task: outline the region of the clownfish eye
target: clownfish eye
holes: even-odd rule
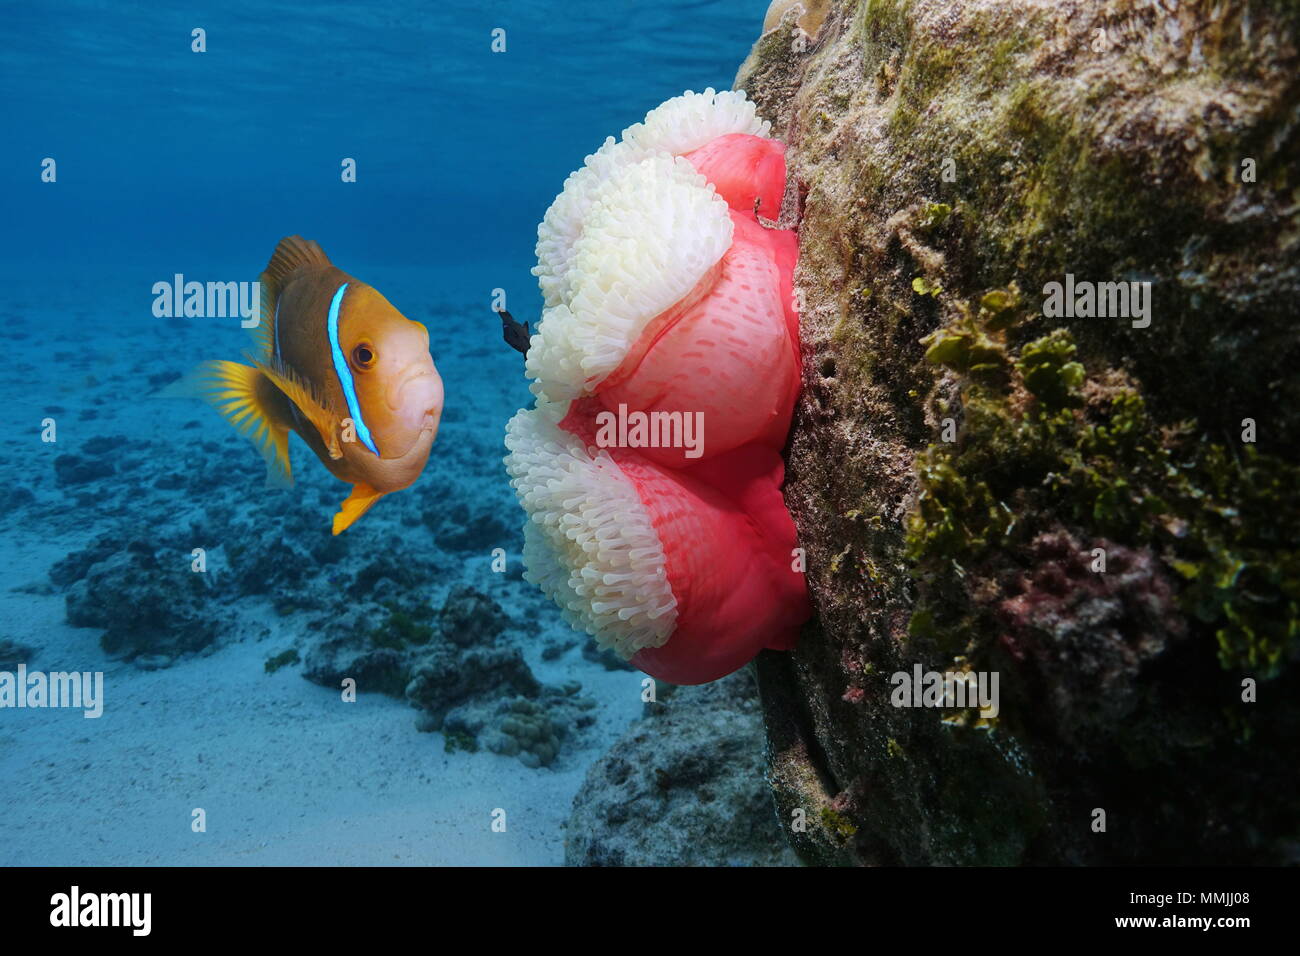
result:
[[[358,345],[353,349],[352,356],[353,364],[362,369],[367,369],[373,366],[376,358],[374,350],[370,345],[364,343]]]

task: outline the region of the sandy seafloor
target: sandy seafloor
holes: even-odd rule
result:
[[[514,530],[523,520],[501,466],[504,423],[527,399],[520,356],[503,346],[489,297],[497,285],[524,299],[533,287],[527,272],[393,270],[338,263],[430,328],[432,352],[447,388],[446,413],[428,468],[412,489],[384,499],[344,535],[344,567],[381,552],[436,568],[426,585],[434,608],[454,585],[469,584],[497,600],[512,617],[511,635],[541,682],[579,681],[597,704],[595,725],[565,746],[554,765],[537,769],[487,751],[445,753],[442,734],[415,731],[416,711],[400,699],[364,692],[354,704],[303,678],[297,665],[267,675],[264,660],[301,640],[313,623],[309,610],[278,614],[267,598],[243,597],[218,610],[229,618],[216,645],[158,671],[111,659],[99,646],[99,631],[67,625],[64,592],[47,577],[50,565],[105,532],[139,537],[187,564],[192,546],[208,546],[219,574],[221,542],[194,541],[193,527],[207,527],[206,538],[234,535],[273,512],[308,515],[322,540],[347,487],[330,476],[297,437],[291,439],[296,488],[286,492],[265,489],[263,461],[250,444],[201,401],[150,399],[150,377],[184,370],[202,358],[238,358],[248,338],[231,319],[158,320],[150,316],[152,276],[7,284],[3,318],[15,351],[0,372],[0,396],[10,425],[1,467],[6,490],[28,489],[34,497],[0,513],[0,636],[33,647],[29,669],[105,672],[105,713],[97,720],[66,710],[7,710],[0,721],[1,864],[562,864],[565,819],[587,768],[639,714],[640,674],[590,662],[554,607],[519,577],[521,535],[454,552],[441,550],[425,515],[464,505],[471,515],[496,515]],[[114,441],[115,474],[69,488],[56,487],[52,460],[105,437]],[[272,250],[255,248],[234,274],[208,270],[203,278],[253,278]],[[509,550],[509,574],[489,570],[491,547]],[[170,490],[155,483],[177,471],[203,478]],[[49,415],[57,421],[57,444],[41,443],[40,422]],[[191,812],[205,809],[207,832],[191,832]],[[506,810],[506,833],[492,832],[492,811]],[[540,656],[547,644],[565,648],[553,661]],[[308,569],[309,590],[330,586]]]

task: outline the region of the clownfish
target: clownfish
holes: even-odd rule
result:
[[[298,433],[332,474],[353,487],[333,518],[332,533],[338,535],[367,511],[382,495],[409,487],[424,468],[438,429],[444,401],[443,384],[430,354],[427,327],[404,316],[377,290],[335,267],[316,242],[294,236],[281,239],[260,279],[260,312],[248,365],[222,360],[206,361],[165,394],[197,395],[212,404],[238,431],[251,439],[266,460],[268,483],[285,487],[293,485],[288,446],[289,430]]]

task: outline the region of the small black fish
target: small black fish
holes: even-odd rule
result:
[[[510,346],[524,355],[528,352],[531,334],[528,322],[516,322],[508,311],[503,309],[499,311],[502,322],[503,339]]]

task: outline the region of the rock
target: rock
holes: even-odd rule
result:
[[[449,709],[484,694],[496,701],[503,695],[536,694],[539,686],[518,649],[501,639],[508,617],[496,602],[472,588],[455,588],[437,613],[420,597],[420,590],[393,579],[406,573],[382,559],[369,563],[343,592],[331,591],[336,597],[332,615],[320,618],[303,654],[305,678],[334,688],[347,675],[358,679],[358,689],[406,697],[415,706],[429,713],[435,730]],[[378,594],[384,603],[356,596]]]
[[[102,628],[101,646],[111,655],[127,659],[162,656],[169,658],[200,651],[218,638],[228,618],[213,597],[208,575],[191,572],[187,555],[174,554],[158,559],[147,544],[137,541],[91,566],[66,594],[67,621],[73,626]]]
[[[439,623],[443,637],[460,646],[480,644],[489,644],[497,638],[509,624],[509,619],[499,604],[487,596],[468,586],[454,588],[446,599],[439,615]]]
[[[223,542],[232,577],[231,586],[242,595],[268,595],[278,604],[296,605],[295,597],[302,594],[313,583],[307,578],[316,566],[312,557],[297,545],[288,543],[295,538],[274,525],[257,529],[244,525],[234,534],[226,533],[210,547]]]
[[[53,565],[48,572],[51,582],[60,587],[66,587],[83,578],[91,566],[107,558],[122,549],[123,536],[119,533],[107,533],[101,535],[86,547],[69,553]]]
[[[579,695],[581,684],[569,682],[561,686],[548,685],[542,688],[540,699],[531,699],[522,696],[494,702],[483,700],[459,706],[448,712],[443,725],[444,734],[459,741],[458,747],[477,750],[479,745],[496,754],[516,758],[531,768],[550,766],[560,755],[562,744],[594,724],[596,700]],[[472,741],[472,749],[465,745]]]
[[[1290,858],[1300,820],[1293,743],[1300,716],[1296,662],[1300,629],[1300,380],[1293,304],[1300,295],[1300,261],[1294,246],[1294,184],[1300,180],[1293,81],[1300,10],[1287,6],[1245,9],[1120,2],[1030,6],[1010,0],[833,1],[815,37],[800,37],[791,14],[760,39],[737,79],[789,146],[790,183],[783,212],[800,232],[799,290],[805,383],[790,444],[785,495],[801,535],[817,617],[792,655],[761,654],[757,662],[779,820],[803,809],[809,828],[787,834],[806,858],[819,863],[936,864],[1280,863]],[[1001,712],[892,706],[893,676],[915,667],[1000,675]],[[1109,291],[1116,315],[1068,318],[1053,307],[1054,286],[1074,282],[1139,284]],[[1258,703],[1243,703],[1243,681],[1259,682]],[[1107,833],[1092,832],[1095,808],[1107,811]]]
[[[565,864],[580,866],[796,865],[798,861],[785,844],[764,777],[763,728],[752,677],[747,669],[708,685],[681,688],[652,716],[640,718],[614,747],[592,765],[575,800],[567,829]]]
[[[370,562],[345,590],[328,592],[337,596],[331,614],[317,620],[302,652],[304,678],[335,689],[345,677],[355,679],[360,692],[377,692],[403,697],[421,712],[416,724],[424,732],[441,729],[449,710],[467,706],[492,712],[502,700],[537,697],[542,689],[517,647],[503,637],[509,619],[498,603],[469,587],[454,588],[436,614],[404,577],[407,572],[383,557]],[[384,598],[384,604],[351,595],[378,594]]]
[[[541,656],[544,661],[553,661],[558,659],[579,643],[576,639],[564,639],[546,644],[542,651]]]
[[[390,596],[404,596],[413,591],[424,589],[430,579],[429,567],[413,561],[400,560],[389,554],[381,554],[366,563],[357,571],[349,588],[351,596],[358,599],[380,600]]]
[[[417,731],[423,733],[430,733],[439,730],[439,724],[436,720],[433,715],[426,712],[421,712],[416,719],[415,726]]]
[[[301,656],[296,648],[292,647],[280,653],[269,657],[264,662],[264,674],[273,674],[284,667],[301,663]]]
[[[83,450],[87,456],[98,457],[119,453],[133,443],[123,434],[108,436],[94,436],[85,442]]]
[[[1029,543],[1030,569],[1004,584],[996,613],[1004,628],[1000,641],[1029,679],[1050,691],[1040,710],[1063,740],[1072,746],[1087,747],[1093,735],[1119,726],[1141,707],[1141,674],[1186,635],[1186,622],[1176,612],[1170,576],[1149,548],[1135,552],[1102,539],[1084,544],[1063,530],[1042,534]],[[1109,561],[1105,574],[1090,570],[1094,545],[1103,549]]]
[[[438,640],[433,642],[411,661],[410,680],[405,689],[405,696],[412,705],[428,713],[439,727],[449,710],[471,701],[490,701],[493,705],[503,697],[536,696],[541,688],[517,647],[503,646],[464,648]]]
[[[0,671],[14,673],[19,665],[30,662],[35,650],[29,646],[8,638],[0,638]]]
[[[490,553],[492,549],[499,547],[517,551],[517,542],[521,535],[517,521],[506,521],[503,515],[511,512],[500,509],[483,509],[472,511],[468,505],[458,504],[445,515],[431,509],[424,513],[423,519],[433,530],[440,548],[453,551]]]
[[[486,749],[508,756],[517,756],[528,767],[550,766],[558,753],[564,732],[563,724],[552,720],[544,705],[521,698],[516,698],[499,709],[499,717],[486,736]]]
[[[632,672],[635,668],[611,649],[602,647],[590,638],[581,637],[581,652],[584,659],[602,665],[606,671],[620,670]]]
[[[302,655],[303,677],[322,686],[338,689],[345,678],[354,680],[359,693],[381,693],[401,697],[410,678],[411,648],[381,625],[385,622],[384,610],[367,604],[340,604],[336,614],[318,631],[309,636],[306,650]]]
[[[407,657],[399,651],[390,648],[357,646],[350,638],[336,638],[315,643],[304,658],[303,676],[314,683],[334,689],[341,687],[344,680],[349,678],[355,681],[357,691],[363,693],[383,693],[392,696],[400,695],[408,680],[409,664]]]
[[[68,454],[62,454],[55,458],[53,464],[55,471],[56,485],[60,487],[76,486],[112,476],[116,472],[111,459]]]

